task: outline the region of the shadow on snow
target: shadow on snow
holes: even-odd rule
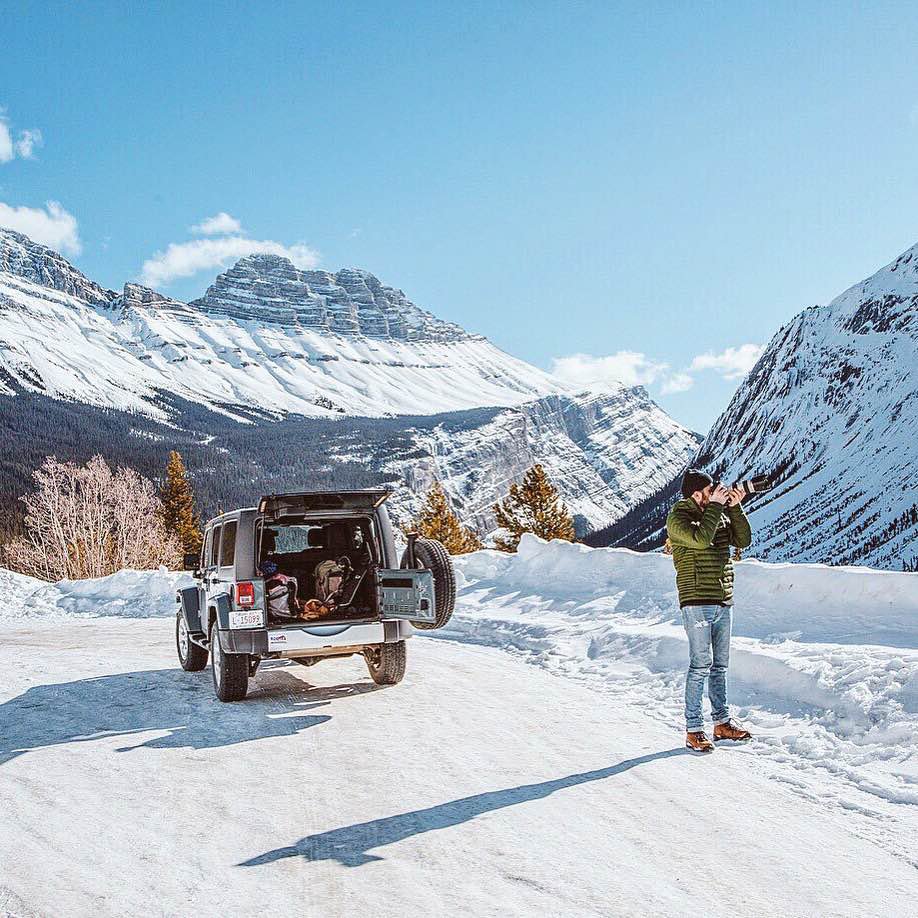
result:
[[[0,766],[29,751],[45,747],[155,731],[167,731],[162,735],[116,749],[119,753],[144,748],[185,748],[200,749],[220,747],[276,736],[292,735],[330,720],[330,715],[309,713],[339,698],[371,692],[379,687],[371,683],[315,688],[282,668],[264,668],[250,685],[250,693],[244,702],[224,705],[214,697],[209,671],[190,675],[179,669],[148,670],[89,678],[66,683],[36,686],[0,705]]]
[[[422,833],[455,826],[488,812],[549,796],[557,791],[608,778],[649,762],[688,753],[684,748],[676,748],[628,759],[608,767],[542,782],[482,793],[426,808],[340,828],[305,837],[295,844],[266,852],[237,865],[247,867],[258,866],[298,855],[308,861],[333,860],[351,868],[381,860],[380,856],[367,853],[372,849],[383,847]]]

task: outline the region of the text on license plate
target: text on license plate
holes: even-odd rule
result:
[[[230,611],[230,629],[236,628],[259,627],[263,625],[262,611]]]

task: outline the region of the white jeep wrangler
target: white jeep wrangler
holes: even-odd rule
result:
[[[215,693],[222,702],[243,699],[262,659],[287,658],[308,666],[327,658],[363,654],[373,681],[386,686],[400,682],[406,669],[406,640],[414,628],[441,628],[451,617],[455,601],[455,579],[450,557],[440,542],[411,535],[401,560],[397,558],[391,523],[384,502],[392,492],[381,490],[282,493],[262,497],[257,507],[226,512],[206,523],[201,555],[186,557],[186,567],[193,568],[197,584],[177,592],[176,645],[180,664],[188,672],[203,670],[210,656]]]

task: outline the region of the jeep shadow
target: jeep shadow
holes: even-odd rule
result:
[[[178,748],[203,749],[233,745],[276,736],[292,735],[329,721],[331,715],[311,713],[339,699],[376,690],[371,682],[315,688],[292,674],[288,665],[267,668],[257,692],[252,693],[249,705],[226,707],[213,697],[209,671],[191,679],[180,670],[168,669],[120,673],[56,684],[34,686],[0,705],[0,766],[28,751],[51,746],[92,741],[120,735],[128,740],[118,753],[147,748]],[[162,734],[131,744],[128,737],[152,731]]]

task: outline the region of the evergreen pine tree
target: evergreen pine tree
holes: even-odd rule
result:
[[[201,530],[194,512],[194,500],[191,486],[181,454],[173,449],[170,453],[166,469],[166,478],[161,492],[163,521],[168,531],[175,534],[182,546],[183,553],[199,553],[202,542]]]
[[[536,464],[526,472],[521,484],[511,484],[508,497],[494,505],[494,511],[498,525],[510,534],[495,539],[495,547],[506,552],[516,552],[522,532],[530,532],[546,540],[559,539],[574,541],[575,535],[573,520],[541,464]]]
[[[428,491],[420,514],[412,526],[420,535],[440,541],[451,555],[463,554],[477,550],[482,547],[481,541],[475,532],[463,526],[449,504],[447,496],[440,482],[435,482]]]

